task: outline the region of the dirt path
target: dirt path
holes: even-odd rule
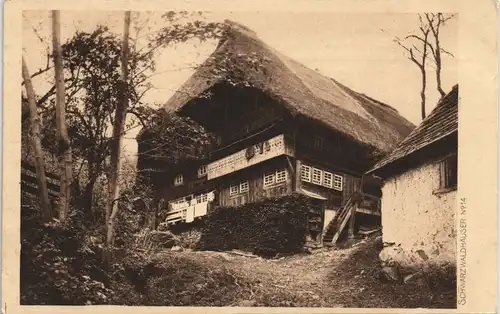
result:
[[[239,306],[330,307],[416,307],[450,308],[456,306],[454,286],[439,287],[437,291],[437,298],[431,300],[431,293],[423,279],[406,284],[399,284],[391,282],[381,282],[375,274],[378,268],[378,240],[372,238],[358,242],[352,247],[345,249],[322,249],[309,255],[298,255],[275,260],[268,260],[255,257],[243,256],[225,252],[180,252],[182,256],[215,267],[233,275],[234,283],[240,290],[236,301],[227,305]]]

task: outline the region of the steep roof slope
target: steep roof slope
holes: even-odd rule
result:
[[[458,85],[455,85],[452,90],[441,100],[430,114],[402,141],[397,145],[393,151],[377,163],[369,173],[376,171],[421,149],[432,143],[437,141],[458,130]]]
[[[364,95],[355,92],[334,80],[324,76],[287,57],[270,47],[260,40],[254,32],[244,26],[231,21],[225,21],[230,26],[227,35],[220,43],[215,51],[168,101],[165,105],[166,108],[179,110],[191,100],[198,97],[214,85],[227,79],[227,75],[219,75],[230,71],[221,70],[221,60],[231,60],[231,70],[241,75],[246,82],[278,100],[293,113],[305,116],[323,124],[330,128],[340,132],[362,144],[376,148],[384,152],[388,152],[412,130],[415,126],[391,107]],[[249,57],[255,57],[261,68],[252,66],[252,62],[247,62]]]

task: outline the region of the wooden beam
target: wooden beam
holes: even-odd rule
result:
[[[355,220],[357,207],[357,203],[355,203],[351,206],[350,211],[351,211],[349,225],[348,233],[348,237],[351,239],[353,239],[355,235]]]
[[[25,161],[21,161],[21,168],[30,171],[34,173],[36,173],[36,167]],[[48,172],[46,170],[46,175],[47,177],[55,180],[59,180],[59,176],[57,174]]]
[[[37,185],[37,179],[36,177],[25,174],[21,174],[21,180],[33,184]],[[47,186],[49,190],[51,190],[55,192],[59,192],[60,186],[53,183],[47,182]]]
[[[294,187],[295,185],[295,189],[292,191],[295,192],[296,192],[300,190],[301,188],[301,160],[296,159],[295,165],[296,164],[295,168],[296,168],[294,180],[295,182]]]

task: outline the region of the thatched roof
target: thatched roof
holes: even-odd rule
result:
[[[341,133],[364,145],[372,147],[384,152],[390,151],[392,147],[410,133],[414,125],[389,106],[352,90],[336,81],[321,74],[283,55],[267,45],[257,37],[256,33],[246,27],[231,21],[225,21],[229,27],[228,35],[221,41],[214,52],[167,102],[165,108],[177,110],[181,109],[192,100],[198,97],[216,84],[226,80],[227,76],[213,74],[227,72],[214,69],[221,66],[217,60],[226,59],[228,55],[232,61],[231,65],[233,72],[238,67],[237,72],[252,86],[261,90],[281,103],[293,114],[305,116]],[[244,56],[256,56],[263,69],[256,69],[243,60]]]
[[[376,172],[389,165],[410,155],[415,153],[453,133],[458,131],[458,85],[454,85],[453,90],[443,97],[430,114],[402,141],[398,144],[392,152],[378,162],[368,173]]]

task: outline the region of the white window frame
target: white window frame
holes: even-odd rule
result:
[[[196,202],[197,204],[205,202],[207,202],[208,198],[208,193],[201,193],[203,194],[199,194],[195,196],[196,200]]]
[[[239,191],[240,193],[244,193],[249,191],[249,181],[242,181],[241,183],[240,181],[239,187]]]
[[[276,173],[274,172],[270,173],[265,173],[263,179],[263,184],[264,188],[274,185],[276,180]],[[271,178],[271,180],[266,180],[266,178]]]
[[[181,174],[179,174],[175,176],[174,181],[174,186],[178,186],[183,185],[184,181],[183,179],[183,175]]]
[[[322,185],[323,173],[324,172],[320,169],[312,167],[311,181],[312,183],[318,185]],[[319,177],[316,181],[315,179],[315,176],[318,175],[319,175]],[[318,173],[315,173],[316,172]]]
[[[323,179],[322,185],[329,188],[333,188],[334,174],[330,172],[324,170]]]
[[[301,180],[307,182],[311,182],[311,178],[312,172],[311,167],[306,165],[301,165]]]
[[[207,165],[203,165],[198,168],[198,177],[202,177],[207,175]]]
[[[342,175],[334,174],[333,181],[333,189],[340,191],[344,190],[343,189],[343,177]]]
[[[233,196],[239,194],[239,185],[237,184],[233,185],[230,186],[230,190],[229,192],[230,196]]]
[[[280,169],[276,171],[275,182],[278,183],[282,183],[287,181],[287,173],[286,169]]]

